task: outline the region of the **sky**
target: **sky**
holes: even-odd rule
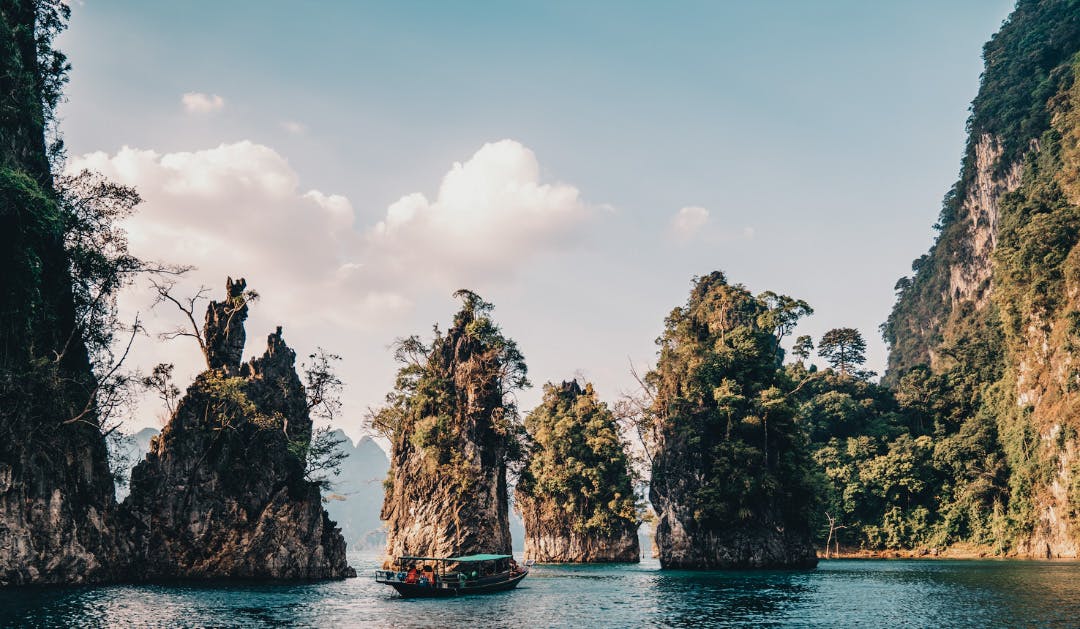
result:
[[[720,270],[755,293],[770,290],[804,299],[816,310],[795,332],[816,338],[832,327],[857,327],[868,340],[868,368],[882,373],[888,352],[877,331],[894,302],[893,285],[931,245],[942,196],[957,178],[965,137],[964,126],[981,70],[981,48],[1012,8],[1003,0],[680,2],[209,2],[159,3],[87,0],[74,4],[70,28],[58,41],[74,66],[59,114],[71,172],[89,167],[139,191],[145,201],[127,224],[132,252],[147,259],[196,266],[179,290],[209,286],[220,299],[226,276],[243,277],[261,296],[247,323],[247,356],[262,354],[265,336],[279,325],[302,361],[319,346],[341,356],[344,410],[334,422],[355,438],[363,434],[365,409],[378,405],[392,386],[396,368],[389,348],[394,339],[448,325],[458,305],[450,293],[468,287],[495,305],[494,319],[524,352],[534,387],[517,395],[523,410],[537,404],[543,383],[585,376],[608,402],[635,388],[629,366],[651,366],[665,315],[686,300],[693,277]],[[137,340],[129,365],[147,371],[160,362],[173,362],[182,389],[199,369],[199,350],[188,338],[162,342],[152,335],[179,325],[178,313],[153,305],[152,292],[142,283],[125,291],[119,305],[128,321],[137,313],[150,334]],[[152,398],[134,408],[127,427],[161,426],[164,409]]]

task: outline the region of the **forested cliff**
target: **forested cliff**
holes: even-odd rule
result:
[[[674,309],[666,319],[656,367],[644,377],[648,390],[647,429],[654,437],[649,495],[656,514],[655,539],[662,567],[679,568],[736,568],[811,567],[817,563],[808,523],[815,498],[808,486],[809,463],[792,396],[798,386],[781,368],[780,340],[810,308],[804,302],[768,292],[755,297],[744,286],[729,283],[723,273],[717,272],[695,279],[687,304]]]
[[[269,337],[266,355],[241,365],[247,304],[243,281],[229,283],[227,299],[210,303],[204,327],[194,323],[196,296],[187,301],[192,329],[178,334],[197,340],[209,367],[189,389],[165,431],[136,470],[129,500],[119,506],[105,438],[120,426],[115,416],[140,380],[123,362],[140,329],[139,321],[120,322],[115,295],[136,274],[181,274],[181,267],[145,264],[129,254],[125,234],[117,223],[139,203],[138,193],[91,173],[60,177],[64,151],[52,116],[68,69],[67,59],[51,45],[69,17],[68,3],[57,0],[1,0],[0,5],[0,586],[189,578],[252,577],[302,579],[350,576],[342,537],[321,507],[320,484],[304,478],[313,443],[308,393],[294,369],[294,355],[277,333]],[[182,305],[170,292],[171,280],[161,285],[161,298]],[[339,383],[331,374],[320,385]]]
[[[1080,539],[1080,418],[1077,390],[1080,384],[1080,130],[1080,3],[1075,0],[1020,0],[1011,16],[984,48],[985,69],[968,124],[969,137],[958,181],[945,197],[932,249],[913,263],[914,274],[897,282],[898,301],[882,330],[891,350],[885,382],[894,389],[897,400],[925,426],[929,464],[941,479],[936,506],[929,512],[928,535],[939,543],[975,542],[1003,552],[1040,556],[1076,556]]]
[[[50,46],[53,38],[63,27],[68,7],[59,3],[7,0],[0,7],[0,584],[91,582],[113,578],[117,544],[112,530],[116,509],[100,415],[94,401],[98,383],[91,368],[94,351],[107,352],[107,343],[89,347],[84,333],[91,306],[77,300],[71,274],[80,241],[70,228],[72,216],[54,187],[46,138],[68,66],[65,57]]]

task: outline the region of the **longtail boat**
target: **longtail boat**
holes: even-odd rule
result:
[[[375,571],[375,579],[378,583],[392,586],[402,597],[440,597],[498,592],[515,588],[528,573],[532,562],[527,562],[525,566],[520,566],[513,560],[512,555],[477,554],[464,556],[444,558],[405,556],[396,558],[391,565],[397,569]]]

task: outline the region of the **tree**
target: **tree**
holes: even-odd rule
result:
[[[759,317],[758,324],[764,329],[772,331],[778,342],[792,332],[800,319],[813,314],[813,309],[803,300],[777,294],[771,291],[766,291],[756,298],[767,308]]]
[[[144,376],[139,380],[142,387],[154,391],[165,405],[167,416],[172,416],[176,409],[177,402],[181,393],[180,389],[172,381],[174,365],[170,363],[160,363],[154,367],[150,375]]]
[[[305,463],[305,479],[311,482],[317,483],[323,492],[333,488],[335,482],[331,479],[340,475],[342,462],[349,456],[340,447],[346,440],[329,426],[323,426],[314,430],[310,441],[307,445],[303,454]]]
[[[343,383],[337,374],[335,364],[341,360],[341,356],[327,352],[323,347],[318,347],[315,352],[309,355],[310,363],[305,363],[303,367],[308,410],[311,415],[326,422],[332,422],[341,408],[340,395],[343,387]]]
[[[793,349],[793,354],[798,357],[802,361],[807,361],[811,355],[814,349],[814,345],[811,337],[807,335],[803,335],[796,338]]]
[[[343,385],[334,365],[342,358],[319,347],[315,352],[309,355],[310,362],[303,365],[304,380],[308,412],[312,417],[331,423],[341,408],[340,396]],[[346,440],[329,426],[323,426],[313,431],[310,441],[302,447],[302,457],[305,462],[305,479],[319,484],[321,490],[329,490],[334,484],[331,478],[340,475],[342,462],[349,456],[340,447]],[[287,420],[282,427],[287,430]]]
[[[172,273],[173,277],[166,277],[159,273],[156,277],[151,279],[151,284],[157,294],[152,307],[165,303],[170,303],[185,316],[186,323],[158,335],[160,340],[170,340],[180,337],[193,338],[198,345],[208,368],[214,368],[212,357],[215,349],[215,339],[208,338],[206,329],[197,322],[196,315],[201,301],[208,299],[210,288],[201,285],[192,295],[179,297],[175,295],[177,283],[175,276],[187,271],[186,267],[178,273]],[[255,290],[246,290],[246,284],[242,278],[234,284],[230,277],[227,281],[228,296],[222,303],[212,302],[227,320],[222,327],[226,331],[232,330],[233,317],[246,318],[247,307],[258,301],[259,295]],[[237,338],[242,348],[243,337]]]
[[[819,343],[818,355],[826,359],[831,366],[846,375],[865,362],[866,343],[859,331],[853,328],[836,328],[825,333]]]

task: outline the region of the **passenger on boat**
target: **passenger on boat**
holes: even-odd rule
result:
[[[418,577],[418,573],[415,564],[411,564],[404,583],[413,584],[417,583]]]
[[[509,564],[510,570],[513,574],[519,572],[519,567],[517,563],[514,559],[510,559]]]
[[[435,585],[435,575],[433,569],[430,565],[423,565],[423,575],[427,580],[428,583],[433,586]]]

